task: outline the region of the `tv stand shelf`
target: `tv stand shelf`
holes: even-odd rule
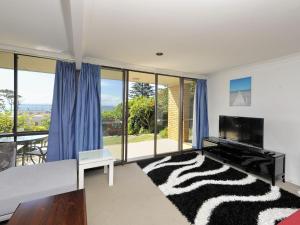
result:
[[[223,162],[230,164],[246,171],[257,175],[270,180],[274,186],[277,179],[282,179],[283,182],[285,182],[285,154],[273,151],[271,151],[251,146],[214,137],[203,138],[203,145],[202,154],[204,154],[217,159]]]

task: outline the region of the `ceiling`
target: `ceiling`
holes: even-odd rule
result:
[[[27,56],[19,55],[18,60],[18,68],[19,70],[28,71],[33,71],[37,72],[54,74],[55,72],[56,64],[56,60],[44,58]],[[3,69],[14,69],[14,56],[12,53],[4,52],[0,52],[0,68]]]
[[[85,0],[28,0],[24,1],[14,0],[1,0],[0,7],[0,49],[16,49],[27,52],[40,52],[45,55],[56,54],[75,59],[79,67],[82,60],[92,62],[129,68],[140,68],[146,71],[168,71],[164,73],[177,75],[196,74],[207,74],[240,65],[257,62],[300,52],[300,0],[186,0]],[[164,52],[164,56],[158,57],[155,52]]]

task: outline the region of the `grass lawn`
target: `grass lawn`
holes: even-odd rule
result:
[[[142,134],[138,135],[128,135],[128,143],[138,142],[145,141],[149,141],[154,140],[154,134]],[[105,136],[103,137],[104,145],[112,145],[121,144],[122,139],[121,136]],[[158,135],[157,138],[158,139],[162,138]]]

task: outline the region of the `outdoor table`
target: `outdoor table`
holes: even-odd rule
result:
[[[19,136],[17,138],[17,151],[22,151],[22,165],[26,164],[25,163],[25,151],[29,145],[35,142],[41,141],[47,137],[49,136],[46,134],[44,135],[37,135]],[[1,137],[0,139],[0,143],[3,142],[12,142],[14,141],[14,137]]]

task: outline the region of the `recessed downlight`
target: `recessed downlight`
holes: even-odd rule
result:
[[[162,52],[157,52],[156,55],[159,56],[163,56],[165,54]]]

